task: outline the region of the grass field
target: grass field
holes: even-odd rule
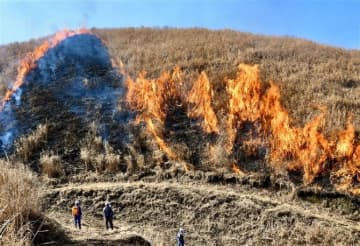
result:
[[[29,133],[21,137],[15,144],[15,151],[0,162],[0,240],[7,245],[25,245],[38,244],[55,240],[54,244],[91,245],[149,245],[171,245],[178,226],[185,226],[189,245],[257,245],[261,244],[282,245],[301,245],[306,244],[325,245],[357,245],[360,240],[359,215],[357,207],[360,203],[357,197],[330,191],[315,186],[309,187],[293,184],[287,174],[262,172],[252,166],[255,162],[249,162],[246,172],[231,173],[223,168],[218,168],[216,173],[205,170],[184,171],[179,160],[168,160],[152,146],[156,144],[147,130],[142,126],[132,129],[131,141],[125,149],[118,150],[98,134],[98,126],[93,123],[78,129],[70,115],[65,129],[58,118],[46,119]],[[355,139],[359,142],[360,118],[360,51],[331,47],[300,39],[256,35],[228,30],[132,28],[120,29],[95,29],[91,30],[102,39],[114,61],[127,76],[134,79],[141,71],[146,71],[148,78],[156,78],[178,65],[184,73],[185,86],[196,80],[202,71],[206,72],[214,92],[212,105],[220,123],[224,122],[229,100],[226,90],[225,78],[235,78],[238,64],[258,64],[262,83],[261,90],[265,90],[271,80],[279,85],[282,103],[289,112],[294,124],[301,127],[319,114],[319,106],[326,106],[325,134],[330,135],[344,128],[348,114],[352,114],[355,128]],[[4,94],[7,88],[16,78],[18,61],[45,39],[16,43],[0,47],[0,95]],[[199,136],[199,130],[191,125],[184,112],[172,112],[178,119],[186,118],[187,132],[176,132],[176,127],[169,127],[168,135],[183,142],[169,141],[173,150],[189,160],[206,156],[206,147],[201,147],[194,158],[191,147],[212,139]],[[114,234],[102,231],[101,208],[106,198],[112,201],[118,215],[117,227]],[[71,225],[70,208],[75,199],[82,200],[86,213],[84,233],[74,232]],[[61,110],[65,104],[47,100],[48,93],[38,100],[36,91],[27,95],[26,101],[39,106],[34,110],[39,118],[54,109],[44,109],[42,105],[62,105],[53,110]],[[230,161],[224,153],[224,148],[214,149],[216,157],[214,169]],[[56,142],[58,136],[55,131],[64,131],[66,137]],[[85,171],[72,173],[69,166]],[[217,146],[222,147],[224,139],[218,138]],[[36,168],[31,170],[23,164]],[[82,133],[81,138],[73,133]]]

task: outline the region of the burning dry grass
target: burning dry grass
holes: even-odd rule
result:
[[[218,121],[211,104],[212,103],[213,93],[209,80],[205,72],[202,72],[197,80],[195,81],[193,86],[186,99],[190,105],[188,111],[188,117],[202,120],[201,121],[201,126],[203,130],[207,133],[218,133],[219,131],[218,125]]]
[[[93,29],[92,31],[104,40],[113,58],[122,61],[128,75],[135,76],[140,71],[145,70],[151,78],[159,76],[162,71],[172,69],[177,63],[185,73],[196,77],[199,71],[205,70],[216,93],[214,103],[215,111],[227,104],[223,78],[235,74],[234,66],[239,63],[260,64],[261,78],[265,81],[273,80],[281,82],[282,102],[294,118],[296,124],[303,124],[314,116],[312,104],[323,103],[328,109],[326,130],[331,130],[342,127],[347,113],[354,112],[354,121],[356,130],[359,130],[360,122],[360,95],[360,51],[347,51],[343,49],[320,45],[304,40],[285,37],[281,38],[269,37],[227,30],[213,31],[195,28],[191,29],[130,28],[122,29]],[[5,46],[0,46],[0,54],[2,58],[0,62],[0,81],[4,81],[7,87],[9,82],[15,81],[17,72],[17,64],[27,53],[32,51],[42,40],[32,40],[24,43],[15,43]]]
[[[217,112],[221,107],[226,107],[227,101],[223,78],[235,76],[234,66],[241,63],[252,64],[259,64],[260,76],[263,81],[273,80],[280,83],[283,104],[292,115],[295,124],[306,124],[314,115],[313,105],[320,103],[327,107],[328,111],[326,115],[326,131],[342,128],[347,112],[354,112],[354,121],[356,130],[360,130],[360,113],[358,105],[360,105],[360,51],[347,51],[342,49],[320,45],[304,40],[285,37],[279,38],[256,35],[228,30],[212,31],[204,29],[196,29],[125,28],[127,29],[98,29],[94,30],[106,43],[113,57],[122,61],[128,75],[135,76],[140,71],[145,70],[150,78],[156,78],[165,70],[171,69],[178,64],[184,73],[195,79],[200,71],[206,71],[215,93],[214,108]]]
[[[233,79],[225,79],[228,101],[228,107],[221,110],[227,110],[227,123],[225,131],[218,133],[217,117],[212,109],[212,91],[206,74],[202,72],[190,91],[185,91],[179,69],[175,68],[173,73],[164,73],[157,79],[148,80],[142,74],[134,81],[129,79],[127,83],[128,90],[127,101],[130,107],[138,112],[137,121],[144,121],[161,149],[167,154],[170,159],[179,160],[179,151],[168,144],[161,133],[165,130],[164,122],[168,117],[169,109],[175,108],[177,104],[188,104],[188,116],[198,119],[198,123],[203,130],[203,134],[214,133],[228,138],[224,147],[228,153],[223,153],[228,157],[234,156],[236,162],[243,161],[234,155],[235,147],[239,133],[243,136],[242,128],[249,126],[249,138],[240,140],[239,146],[245,154],[256,158],[263,149],[267,149],[267,156],[262,157],[267,159],[271,168],[278,168],[293,171],[300,171],[303,175],[304,184],[310,184],[318,177],[328,172],[338,179],[335,183],[338,189],[349,190],[355,193],[359,192],[352,187],[354,178],[358,183],[359,163],[360,145],[355,137],[355,129],[350,116],[344,130],[327,136],[323,129],[325,121],[325,109],[322,109],[320,114],[308,122],[303,127],[295,126],[291,117],[281,102],[280,88],[271,80],[268,88],[263,89],[258,66],[240,64],[237,76]],[[216,146],[208,146],[209,151],[215,152]],[[159,123],[155,128],[154,121]],[[186,171],[188,165],[184,164]],[[345,177],[339,177],[342,173]]]
[[[22,164],[16,163],[11,163],[3,161],[0,161],[0,241],[2,245],[31,245],[31,241],[33,237],[30,218],[33,213],[37,213],[39,208],[38,203],[38,197],[40,188],[41,188],[35,174],[26,168]]]
[[[187,107],[188,116],[198,120],[203,130],[208,134],[218,131],[217,118],[211,106],[212,92],[209,82],[205,73],[201,74],[198,79],[189,92],[185,91],[186,86],[183,81],[183,77],[179,67],[175,67],[172,72],[164,72],[158,79],[149,79],[145,78],[145,74],[141,73],[135,81],[129,78],[126,85],[128,89],[126,99],[130,108],[138,112],[136,123],[143,121],[162,151],[164,151],[169,158],[175,160],[182,162],[187,171],[191,166],[182,161],[181,155],[185,155],[184,151],[179,152],[172,149],[164,139],[164,132],[165,122],[168,118],[168,112],[172,111],[175,112]]]
[[[70,31],[66,30],[58,32],[53,37],[50,41],[46,41],[39,46],[32,52],[28,53],[21,61],[19,66],[17,70],[17,76],[15,81],[12,86],[12,88],[8,89],[3,99],[0,109],[2,109],[4,105],[11,97],[16,90],[24,83],[24,79],[27,74],[33,69],[37,66],[37,62],[40,58],[44,56],[48,50],[56,46],[60,42],[66,38],[75,35],[79,34],[88,33],[89,31],[85,29],[80,29],[76,31]]]
[[[136,120],[137,122],[144,121],[148,130],[153,136],[155,140],[160,147],[170,158],[175,159],[177,158],[176,154],[168,146],[161,136],[161,129],[163,129],[166,117],[166,113],[171,105],[170,100],[174,105],[181,100],[181,85],[180,81],[181,73],[178,67],[174,69],[172,74],[165,72],[159,78],[152,80],[145,79],[145,73],[141,73],[135,82],[131,78],[126,82],[128,90],[126,97],[129,107],[142,113],[139,113]],[[159,127],[155,126],[159,124]]]
[[[212,32],[200,29],[182,30],[171,30],[127,29],[122,31],[127,34],[129,39],[141,40],[150,46],[139,49],[138,42],[130,42],[119,37],[110,41],[111,35],[105,31],[96,32],[103,38],[116,59],[122,61],[128,75],[144,69],[148,69],[149,79],[142,72],[135,81],[130,78],[127,82],[127,101],[130,108],[138,112],[137,122],[143,121],[148,131],[162,150],[172,160],[183,161],[185,155],[187,159],[199,159],[199,152],[206,150],[203,163],[213,163],[217,153],[224,153],[227,167],[231,167],[232,159],[236,162],[243,161],[241,155],[257,156],[262,151],[270,167],[285,169],[302,173],[304,183],[309,184],[324,174],[330,172],[332,178],[339,182],[338,189],[352,189],[352,180],[358,180],[359,161],[360,149],[355,131],[358,124],[352,124],[350,116],[344,131],[335,130],[335,126],[344,125],[342,118],[347,117],[346,112],[330,106],[327,113],[322,109],[320,114],[314,116],[316,110],[312,109],[309,115],[300,112],[309,112],[307,102],[312,102],[307,96],[324,99],[321,104],[349,106],[347,111],[357,110],[358,79],[359,71],[358,67],[359,53],[318,46],[315,53],[313,48],[317,46],[308,42],[290,39],[276,39],[278,44],[273,43],[275,39],[260,37],[228,31]],[[120,157],[98,134],[86,140],[80,152],[80,156],[88,170],[95,170],[100,173],[106,170],[115,171],[119,169]],[[177,136],[173,128],[165,132],[166,124],[170,124],[170,113],[185,110],[188,120],[195,121],[202,130],[201,142],[205,142],[206,147],[196,146],[195,152],[186,144],[168,141],[169,136],[173,135],[182,141],[190,136],[194,129],[190,129],[185,137]],[[60,40],[79,32],[64,32],[56,35],[53,42],[46,42],[22,60],[14,86],[5,97],[6,101],[10,94],[19,87],[27,73],[36,66],[36,61]],[[39,128],[35,133],[20,139],[17,145],[18,152],[24,162],[29,162],[31,153],[41,145],[44,133]],[[130,48],[122,54],[116,54],[120,42],[125,42]],[[219,147],[218,142],[209,140],[209,136],[224,137],[228,140]],[[153,53],[159,46],[156,40],[165,40],[161,50],[153,58]],[[171,72],[160,73],[163,68],[168,68],[176,63],[180,65]],[[234,63],[241,63],[237,76],[228,76],[234,74],[232,68]],[[247,137],[239,137],[244,129],[247,130]],[[283,81],[281,85],[276,85],[272,80]],[[244,65],[243,61],[249,64],[260,63],[256,66]],[[179,39],[174,39],[179,33],[185,34]],[[191,163],[184,163],[185,170],[189,168]],[[226,127],[220,126],[219,122],[226,122]],[[359,122],[355,113],[354,121]],[[322,63],[330,59],[330,64]],[[251,124],[250,130],[244,128]],[[196,35],[196,40],[189,42]],[[207,42],[211,36],[212,43]],[[266,87],[264,81],[270,82]],[[338,60],[345,57],[349,60]],[[194,80],[195,73],[199,77]],[[138,56],[140,60],[132,59]],[[235,153],[240,148],[240,154]],[[331,95],[332,89],[336,94]]]
[[[272,162],[280,161],[285,164],[285,168],[291,170],[300,170],[303,174],[303,180],[305,184],[312,183],[315,178],[328,171],[331,172],[346,169],[348,174],[355,178],[358,176],[358,167],[356,163],[360,162],[359,155],[360,145],[355,137],[355,129],[350,115],[345,129],[332,134],[335,138],[327,137],[323,129],[325,121],[324,108],[321,113],[305,124],[304,127],[295,127],[290,116],[287,111],[282,105],[280,99],[280,90],[274,83],[270,81],[270,87],[262,94],[260,88],[261,82],[259,78],[259,72],[256,66],[251,67],[241,64],[239,70],[235,85],[233,80],[228,80],[227,85],[230,101],[229,108],[230,112],[228,128],[231,136],[233,136],[232,132],[238,128],[234,123],[234,115],[238,118],[236,123],[241,125],[245,122],[253,122],[260,121],[261,125],[260,134],[262,130],[268,139],[271,147],[270,160]],[[350,188],[349,182],[346,188]],[[341,180],[342,186],[345,185]],[[238,87],[238,89],[232,89]]]

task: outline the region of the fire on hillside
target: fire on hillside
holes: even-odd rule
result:
[[[12,86],[6,93],[1,104],[0,111],[4,106],[4,105],[21,86],[23,83],[26,76],[31,70],[35,68],[38,60],[46,54],[48,50],[56,46],[63,40],[69,37],[80,34],[90,33],[90,31],[84,28],[77,30],[73,31],[69,30],[63,30],[56,33],[53,38],[44,42],[40,46],[36,47],[34,51],[29,53],[21,60],[17,70],[18,73],[15,81]]]
[[[225,134],[227,141],[225,147],[226,151],[230,156],[234,148],[235,139],[239,129],[244,124],[250,122],[257,126],[256,132],[268,143],[269,153],[267,157],[269,164],[272,168],[284,168],[290,171],[299,171],[303,173],[303,183],[309,184],[325,173],[330,173],[331,177],[338,180],[335,185],[341,190],[350,190],[354,193],[359,193],[360,190],[350,188],[354,180],[360,183],[360,144],[356,144],[354,127],[351,121],[351,116],[348,117],[346,128],[338,133],[335,138],[328,138],[323,132],[325,109],[321,109],[320,114],[302,127],[293,126],[291,118],[286,110],[282,105],[280,99],[280,90],[274,82],[270,82],[270,86],[262,94],[258,66],[252,66],[244,64],[239,64],[237,77],[233,79],[226,79],[226,87],[228,98],[228,108],[226,132],[219,132],[218,121],[211,106],[212,98],[212,91],[206,75],[203,71],[189,92],[182,91],[182,82],[179,78],[180,71],[177,67],[172,74],[164,73],[157,79],[147,80],[142,73],[135,81],[129,79],[127,85],[128,89],[127,100],[131,108],[139,112],[137,121],[145,121],[160,147],[172,158],[176,156],[158,132],[163,132],[163,123],[166,116],[166,109],[172,105],[172,100],[176,99],[188,105],[188,116],[198,119],[205,134],[214,133],[218,135]],[[154,130],[153,120],[160,122],[158,129]],[[232,166],[233,171],[238,173],[240,168]]]
[[[127,89],[126,100],[129,108],[137,113],[136,123],[144,122],[147,130],[161,149],[169,158],[183,163],[185,170],[193,169],[193,164],[183,159],[166,139],[166,134],[165,129],[168,122],[169,113],[181,109],[189,120],[196,122],[203,135],[226,139],[222,146],[224,154],[238,163],[234,153],[238,147],[238,138],[245,125],[251,125],[251,136],[256,136],[256,141],[249,139],[239,142],[246,146],[245,151],[256,153],[257,149],[262,148],[266,149],[264,157],[268,166],[273,169],[279,168],[302,174],[304,184],[312,184],[319,176],[328,175],[338,190],[349,191],[355,194],[360,194],[360,188],[356,188],[356,183],[360,182],[360,144],[356,136],[351,115],[347,118],[346,128],[328,137],[324,132],[325,118],[326,109],[320,107],[320,114],[307,123],[302,127],[296,127],[287,111],[281,103],[280,88],[270,80],[268,88],[263,89],[258,65],[239,64],[236,78],[225,79],[228,104],[226,108],[226,120],[222,121],[212,106],[214,96],[211,84],[205,72],[201,72],[197,80],[192,84],[190,89],[185,89],[183,74],[179,67],[175,67],[172,72],[165,72],[155,79],[146,79],[146,73],[142,73],[135,79],[128,78],[126,85]],[[23,59],[20,63],[17,76],[12,88],[8,90],[2,101],[2,108],[15,94],[22,85],[29,72],[36,68],[38,60],[63,40],[75,35],[90,33],[85,28],[77,31],[63,31],[56,34],[50,41],[46,41]],[[227,168],[237,173],[243,173],[233,161]],[[208,140],[209,149],[214,150],[214,141]],[[225,122],[224,127],[218,122]]]

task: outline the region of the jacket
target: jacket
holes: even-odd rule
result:
[[[111,218],[113,217],[113,213],[112,209],[110,205],[108,205],[104,207],[103,212],[105,218]]]

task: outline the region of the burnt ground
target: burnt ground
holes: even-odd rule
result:
[[[99,135],[108,141],[115,147],[122,150],[128,142],[128,121],[131,116],[129,112],[115,110],[118,104],[118,98],[124,94],[123,77],[112,65],[107,49],[99,38],[94,35],[84,34],[73,36],[61,41],[58,45],[51,49],[41,58],[36,62],[37,66],[27,74],[21,87],[6,105],[5,109],[0,112],[0,156],[5,151],[10,154],[15,153],[14,143],[21,137],[31,133],[41,124],[48,126],[46,142],[30,154],[28,163],[35,171],[39,171],[38,160],[41,152],[51,151],[60,155],[65,166],[71,167],[80,162],[79,154],[82,141],[89,129],[89,124],[95,122],[99,129]]]
[[[264,182],[264,177],[248,174],[242,177],[231,174],[213,174],[198,172],[192,172],[174,177],[166,175],[135,180],[122,176],[104,178],[94,177],[73,179],[70,183],[54,185],[43,194],[42,204],[46,215],[60,224],[72,244],[83,245],[154,245],[173,245],[177,229],[181,226],[186,230],[186,245],[351,245],[358,245],[360,241],[360,217],[357,198],[323,190],[295,187],[286,181],[274,183],[270,181]],[[81,200],[84,214],[83,221],[84,226],[81,232],[75,230],[72,225],[70,209],[76,198]],[[115,231],[105,231],[101,212],[106,198],[111,202],[115,212]],[[129,244],[124,243],[129,240]]]

